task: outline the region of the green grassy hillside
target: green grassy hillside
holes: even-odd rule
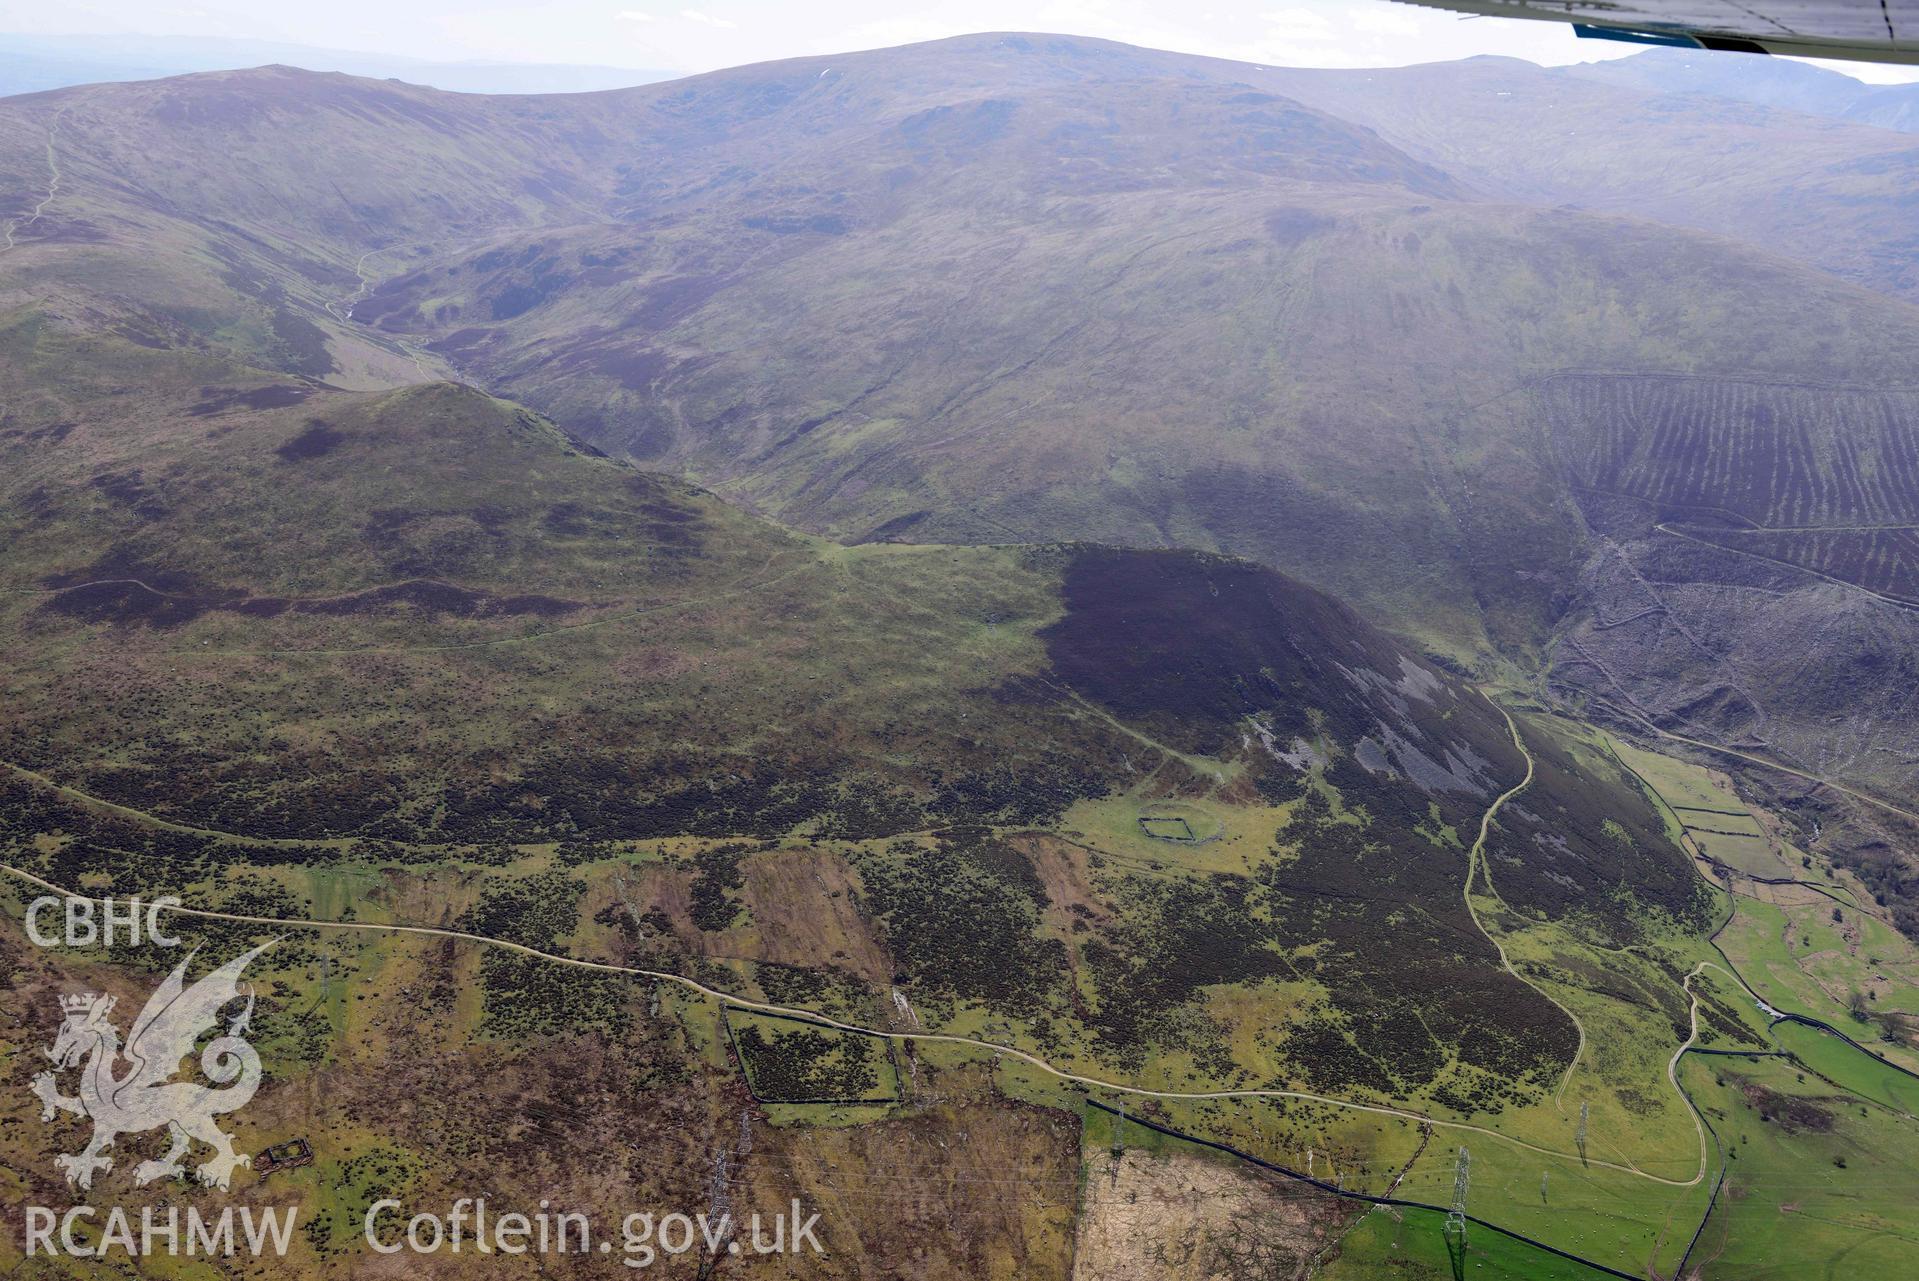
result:
[[[708,989],[894,1033],[921,1031],[1040,1057],[1051,1067],[994,1092],[1070,1109],[1078,1078],[1165,1093],[1172,1120],[1235,1142],[1261,1091],[1299,1091],[1316,1111],[1259,1140],[1274,1158],[1328,1142],[1403,1163],[1422,1116],[1572,1169],[1559,1094],[1573,1069],[1632,1099],[1661,1089],[1656,1057],[1582,1065],[1583,1023],[1615,1002],[1616,977],[1567,980],[1583,1006],[1514,968],[1492,939],[1608,939],[1683,953],[1708,905],[1633,781],[1529,716],[1514,730],[1484,696],[1321,594],[1244,559],[1075,544],[986,547],[827,543],[740,512],[701,490],[596,454],[527,409],[449,384],[355,393],[259,373],[211,355],[164,352],[19,313],[7,327],[4,632],[5,862],[60,886],[182,898],[246,917],[439,926],[552,954],[690,977]],[[485,953],[465,978],[434,976],[481,1042],[523,1048],[633,1025],[624,987],[521,954]],[[917,1115],[922,1064],[756,1030],[748,1078],[778,1097],[840,1081],[856,1122]],[[1680,1201],[1698,1157],[1676,1111],[1634,1136],[1605,1094],[1596,1111],[1620,1160],[1581,1194],[1594,1209],[1632,1183],[1631,1162],[1672,1171]],[[1501,900],[1495,914],[1465,892],[1481,843]],[[1475,843],[1490,808],[1526,778],[1525,799]],[[281,977],[290,988],[319,978],[304,952]],[[1629,1262],[1652,1238],[1634,1229],[1614,1253]],[[316,1055],[325,1027],[289,1035]],[[216,925],[216,951],[248,929]],[[1215,1108],[1197,1095],[1251,1091]]]
[[[259,1137],[316,1136],[312,1229],[288,1272],[354,1274],[353,1221],[383,1179],[432,1195],[484,1173],[524,1200],[553,1187],[549,1136],[583,1118],[605,1133],[644,1110],[645,1172],[610,1140],[566,1193],[597,1206],[688,1205],[725,1181],[829,1202],[845,1257],[921,1275],[1061,1276],[1086,1225],[1127,1238],[1099,1183],[1151,1187],[1201,1139],[1370,1195],[1446,1204],[1459,1147],[1472,1145],[1478,1217],[1632,1275],[1676,1273],[1700,1224],[1729,1277],[1756,1202],[1709,1204],[1733,1129],[1815,1109],[1834,1124],[1766,1137],[1769,1168],[1855,1153],[1896,1169],[1901,1140],[1833,1119],[1905,1098],[1894,1078],[1766,1024],[1760,1001],[1911,1038],[1898,828],[1859,824],[1823,775],[1900,788],[1909,517],[1912,307],[1736,242],[1620,217],[1490,200],[1484,185],[1277,91],[1283,73],[1080,40],[994,35],[567,99],[492,100],[278,70],[66,91],[0,103],[0,167],[12,180],[0,279],[0,844],[13,892],[179,893],[210,956],[268,929],[290,936],[261,989],[272,1076]],[[1615,747],[1567,707],[1800,763],[1793,816],[1730,799],[1724,831],[1693,812],[1729,786]],[[1444,1266],[1431,1210],[1365,1216],[1331,1203],[1301,1212],[1287,1257],[1332,1259],[1335,1275]],[[4,1012],[34,1029],[63,983],[131,994],[168,960],[150,948],[36,958],[7,926]],[[54,1195],[24,1033],[9,1040],[8,1195]],[[1742,1067],[1722,1081],[1693,1049],[1791,1047],[1822,1085]],[[1547,1267],[1524,1241],[1476,1237],[1488,1275]],[[1838,838],[1870,851],[1883,904],[1829,866]],[[998,1212],[963,1187],[1036,1171]],[[1809,1236],[1803,1263],[1850,1247],[1844,1232]],[[927,1236],[910,1260],[886,1236],[902,1222]]]
[[[456,374],[527,405],[606,452],[678,472],[789,524],[843,540],[963,543],[1086,540],[1246,555],[1339,595],[1423,647],[1470,663],[1554,661],[1557,688],[1586,698],[1630,695],[1661,727],[1765,749],[1809,774],[1905,796],[1896,707],[1876,704],[1865,736],[1836,742],[1827,720],[1853,678],[1802,679],[1775,637],[1810,633],[1821,671],[1884,671],[1905,641],[1903,532],[1863,528],[1906,501],[1898,461],[1864,480],[1821,471],[1826,457],[1878,458],[1906,435],[1919,314],[1791,259],[1897,295],[1903,153],[1894,135],[1820,119],[1753,119],[1719,99],[1673,99],[1492,60],[1366,76],[1289,72],[1062,37],[980,36],[838,58],[803,59],[603,94],[491,99],[277,69],[30,94],[0,108],[0,165],[17,191],[0,283],[51,323],[369,390]],[[1592,373],[1689,378],[1703,415],[1753,400],[1809,463],[1778,472],[1780,510],[1818,511],[1791,529],[1712,530],[1684,521],[1631,553],[1636,579],[1698,583],[1713,601],[1658,638],[1611,624],[1652,604],[1617,598],[1611,526],[1590,495],[1609,450],[1631,447],[1632,484],[1653,495],[1699,486],[1711,436],[1622,435],[1631,399],[1570,402],[1559,390]],[[1842,384],[1859,412],[1832,410],[1823,390]],[[1565,636],[1613,676],[1568,662]],[[1755,575],[1791,588],[1762,598]]]

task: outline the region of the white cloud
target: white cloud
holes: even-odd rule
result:
[[[543,0],[538,5],[499,0],[305,0],[67,0],[58,6],[15,3],[7,20],[17,32],[42,34],[166,32],[181,35],[244,36],[430,58],[591,63],[605,61],[611,48],[640,66],[700,70],[817,52],[834,53],[975,31],[1060,32],[1274,65],[1386,66],[1496,53],[1554,64],[1632,53],[1631,45],[1577,40],[1561,24],[1491,19],[1469,20],[1380,0],[965,0],[820,0],[802,5],[790,0]],[[1872,79],[1912,79],[1917,68],[1843,68]]]
[[[1354,30],[1369,34],[1396,37],[1418,37],[1422,30],[1421,16],[1406,8],[1398,8],[1388,5],[1356,8],[1351,11],[1350,20]]]
[[[812,36],[808,53],[827,54],[891,47],[946,38],[970,33],[977,29],[976,25],[935,14],[890,17],[831,32],[816,33]]]
[[[1331,42],[1339,39],[1340,33],[1335,23],[1323,13],[1309,9],[1296,7],[1264,14],[1263,18],[1269,27],[1269,38],[1281,41],[1306,42]]]

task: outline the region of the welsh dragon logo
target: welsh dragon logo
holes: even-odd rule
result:
[[[61,1071],[81,1067],[77,1098],[60,1094],[53,1070],[37,1074],[31,1087],[42,1103],[42,1120],[52,1120],[60,1110],[92,1119],[93,1138],[82,1152],[54,1158],[70,1185],[89,1189],[95,1173],[112,1169],[112,1159],[101,1154],[121,1135],[168,1127],[171,1145],[161,1159],[142,1161],[133,1172],[137,1186],[184,1174],[183,1159],[196,1139],[215,1151],[195,1172],[201,1184],[226,1190],[236,1167],[250,1164],[250,1157],[235,1152],[231,1137],[217,1127],[214,1117],[242,1108],[255,1094],[262,1076],[260,1057],[245,1038],[255,1003],[250,990],[243,1010],[199,1052],[199,1067],[212,1085],[173,1079],[204,1033],[218,1030],[220,1010],[240,997],[239,975],[271,942],[245,953],[187,987],[184,975],[195,953],[189,953],[147,1001],[122,1047],[119,1031],[109,1019],[116,998],[93,993],[70,994],[61,999],[64,1019],[54,1044],[45,1052]]]

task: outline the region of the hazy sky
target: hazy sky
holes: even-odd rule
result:
[[[914,0],[526,0],[211,0],[71,0],[59,5],[0,0],[0,31],[38,34],[152,34],[245,37],[448,61],[481,60],[587,63],[693,72],[777,58],[887,46],[969,32],[1001,30],[1064,32],[1271,64],[1314,66],[1397,65],[1497,52],[1552,65],[1631,53],[1631,46],[1577,39],[1561,24],[1458,17],[1381,0],[976,0],[942,3]],[[1842,68],[1864,80],[1915,79],[1919,72],[1848,65]]]

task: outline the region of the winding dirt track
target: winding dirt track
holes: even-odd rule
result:
[[[1747,557],[1809,575],[1865,594],[1895,607],[1906,610],[1919,610],[1919,603],[1910,598],[1876,590],[1855,582],[1787,559],[1700,538],[1668,523],[1659,523],[1655,527],[1658,532],[1705,547]],[[1776,532],[1766,527],[1759,527],[1755,532]],[[1907,529],[1911,526],[1894,526],[1887,529]],[[1874,527],[1855,527],[1865,531]],[[1844,532],[1843,526],[1833,532]]]
[[[56,197],[61,179],[54,143],[59,123],[66,110],[63,106],[49,121],[46,143],[47,158],[49,170],[49,182],[46,194],[28,214],[20,215],[10,220],[5,229],[5,242],[0,247],[0,254],[16,248],[16,233],[32,225],[39,220],[44,210]]]
[[[562,965],[677,984],[708,999],[742,1010],[793,1017],[842,1031],[893,1041],[955,1044],[1017,1059],[1067,1083],[1135,1096],[1190,1101],[1254,1098],[1294,1099],[1480,1134],[1534,1153],[1570,1161],[1582,1158],[1470,1123],[1437,1118],[1409,1109],[1348,1101],[1302,1091],[1263,1089],[1204,1091],[1155,1090],[1071,1072],[1023,1049],[957,1034],[894,1031],[848,1023],[811,1010],[756,1001],[718,990],[679,974],[560,955],[502,939],[442,927],[253,916],[184,906],[171,909],[184,916],[279,928],[403,934],[452,939],[507,950]],[[1531,785],[1537,767],[1510,713],[1496,704],[1527,767],[1522,780],[1496,797],[1482,815],[1478,836],[1470,851],[1464,894],[1468,913],[1497,952],[1508,974],[1544,996],[1571,1019],[1579,1035],[1579,1046],[1555,1094],[1555,1106],[1585,1050],[1585,1030],[1574,1012],[1515,970],[1498,940],[1481,924],[1470,899],[1474,874],[1484,863],[1484,847],[1499,809]],[[1689,1179],[1669,1179],[1631,1166],[1586,1158],[1584,1163],[1679,1188],[1696,1186],[1710,1168],[1706,1136],[1700,1128],[1700,1167]],[[97,900],[11,865],[0,864],[0,870],[46,891],[69,898]],[[115,805],[116,811],[177,830],[198,831]],[[1669,1063],[1668,1076],[1677,1091],[1676,1064],[1693,1040],[1691,1036]],[[54,787],[52,781],[14,765],[15,770]],[[1488,890],[1495,894],[1489,870],[1485,872]]]
[[[1484,877],[1488,892],[1499,898],[1483,851],[1494,820],[1500,808],[1530,785],[1535,775],[1535,761],[1525,745],[1511,714],[1488,698],[1488,702],[1498,710],[1505,719],[1514,744],[1526,761],[1526,774],[1520,782],[1496,798],[1483,814],[1477,839],[1470,850],[1464,892],[1465,906],[1475,925],[1497,951],[1503,968],[1516,979],[1538,993],[1566,1015],[1576,1029],[1579,1044],[1554,1093],[1554,1107],[1563,1112],[1563,1092],[1585,1051],[1587,1040],[1584,1026],[1575,1013],[1538,984],[1522,975],[1512,964],[1503,946],[1481,921],[1472,902],[1472,888],[1476,874]],[[1702,1175],[1704,1163],[1704,1150],[1702,1145]]]
[[[620,974],[676,984],[724,1005],[753,1012],[789,1016],[837,1030],[893,1041],[955,1044],[1017,1059],[1068,1083],[1117,1093],[1179,1101],[1196,1101],[1247,1098],[1282,1098],[1306,1101],[1479,1134],[1541,1155],[1578,1162],[1577,1155],[1533,1144],[1482,1126],[1432,1117],[1407,1109],[1352,1102],[1300,1091],[1261,1089],[1186,1092],[1148,1089],[1076,1073],[1057,1067],[1038,1055],[1014,1047],[954,1034],[897,1031],[864,1027],[805,1009],[760,1002],[720,991],[682,975],[555,954],[510,941],[447,928],[409,925],[264,917],[185,907],[168,909],[184,916],[279,928],[401,934],[450,939],[495,947],[555,963],[599,972]],[[1626,1166],[1595,1160],[1586,1163],[1674,1187],[1694,1187],[1706,1174],[1703,1155],[1701,1169],[1688,1180],[1669,1179]],[[22,869],[0,863],[0,870],[36,887],[67,898],[100,900],[55,884]]]
[[[1753,754],[1664,730],[1641,714],[1608,701],[1608,705],[1626,715],[1642,728],[1659,737],[1729,756],[1823,786],[1919,824],[1919,814],[1874,796],[1826,778]]]

